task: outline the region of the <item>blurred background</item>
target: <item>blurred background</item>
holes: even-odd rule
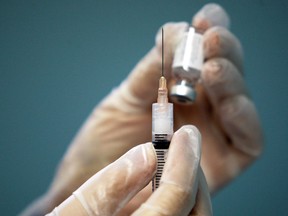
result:
[[[60,1],[1,1],[0,12],[0,168],[1,172],[0,183],[0,215],[15,215],[37,197],[44,193],[50,183],[57,165],[78,129],[95,105],[127,76],[130,71],[142,56],[153,46],[155,34],[161,25],[169,21],[190,21],[192,16],[208,1],[194,1],[190,0],[176,1],[169,0],[157,1],[87,1],[66,0]],[[260,0],[248,1],[238,1],[225,0],[216,2],[223,6],[228,12],[232,21],[231,30],[241,39],[245,52],[245,79],[260,114],[265,132],[265,152],[258,161],[236,180],[216,195],[213,200],[214,215],[283,215],[288,212],[288,197],[287,174],[288,156],[287,106],[288,94],[288,48],[287,41],[288,5],[287,1]]]

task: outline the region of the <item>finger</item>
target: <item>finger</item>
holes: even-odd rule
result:
[[[199,182],[198,191],[196,199],[196,203],[193,209],[190,213],[189,215],[194,216],[201,216],[203,215],[208,216],[212,216],[213,214],[211,201],[208,187],[204,174],[201,168],[199,170]]]
[[[58,215],[74,215],[76,211],[80,215],[114,215],[121,210],[122,207],[126,205],[129,200],[150,182],[156,170],[156,156],[153,145],[151,143],[137,146],[132,149],[116,161],[97,173],[86,182],[78,189],[65,201],[51,213]]]
[[[247,95],[247,90],[243,78],[238,71],[238,70],[231,62],[226,59],[220,58],[215,58],[208,61],[204,64],[202,75],[202,83],[209,98],[212,103],[213,109],[220,120],[221,128],[223,128],[226,135],[232,143],[233,146],[247,154],[256,156],[260,154],[262,147],[262,134],[259,119],[254,105]]]
[[[193,17],[192,21],[192,25],[200,31],[204,32],[204,55],[206,60],[213,57],[223,57],[227,58],[233,62],[239,69],[242,69],[243,53],[241,45],[238,39],[231,33],[227,29],[230,24],[230,20],[228,14],[219,4],[211,3],[206,5]]]
[[[240,42],[230,31],[223,27],[217,26],[216,26],[207,30],[203,36],[203,46],[205,59],[208,59],[218,57],[226,58],[229,60],[242,72],[243,56],[243,51]]]
[[[212,27],[213,26],[221,26],[225,28],[228,28],[230,24],[230,20],[228,15],[226,11],[219,5],[214,3],[211,3],[207,4],[202,8],[199,11],[193,18],[192,21],[192,25],[199,30],[203,32]]]
[[[167,161],[165,165],[159,188],[152,194],[149,198],[133,215],[154,215],[154,214],[167,216],[172,215],[188,215],[195,203],[195,200],[198,187],[198,172],[200,163],[201,147],[201,139],[199,131],[193,126],[182,126],[173,136],[169,150]]]
[[[259,156],[262,151],[263,146],[263,139],[261,127],[258,115],[255,106],[251,100],[247,96],[239,94],[232,97],[229,97],[225,100],[219,105],[220,109],[219,114],[221,121],[223,127],[226,132],[231,140],[231,142],[235,148],[248,155],[253,157],[251,159],[256,158],[254,157]],[[244,162],[243,167],[248,163]]]
[[[205,62],[203,67],[201,76],[202,84],[209,98],[212,103],[215,110],[218,110],[218,106],[221,101],[227,98],[240,94],[247,94],[247,89],[246,89],[243,77],[239,72],[239,71],[231,62],[224,58],[212,58]]]

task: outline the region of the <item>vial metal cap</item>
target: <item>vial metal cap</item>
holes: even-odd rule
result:
[[[196,92],[192,85],[188,82],[185,80],[181,80],[183,81],[178,82],[172,86],[171,90],[170,91],[170,97],[171,101],[176,103],[183,104],[193,104],[196,98]]]

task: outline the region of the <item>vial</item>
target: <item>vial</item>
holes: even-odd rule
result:
[[[171,87],[170,92],[170,98],[172,102],[183,104],[190,104],[194,102],[196,98],[195,86],[198,81],[199,80],[204,58],[203,55],[203,35],[191,26],[188,30],[183,36],[175,51],[172,67],[172,73],[175,80],[175,84]]]

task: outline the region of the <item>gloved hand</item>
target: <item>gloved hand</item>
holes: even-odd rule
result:
[[[228,15],[221,7],[215,4],[209,4],[202,8],[195,16],[192,21],[193,25],[204,32],[204,46],[205,62],[201,75],[201,81],[196,87],[198,96],[195,104],[188,106],[174,105],[175,114],[174,125],[176,130],[186,124],[195,124],[201,133],[203,138],[202,159],[201,164],[211,193],[216,191],[239,175],[246,167],[250,165],[261,152],[262,146],[262,135],[261,128],[255,107],[249,96],[243,79],[242,62],[242,49],[239,41],[227,28],[229,21]],[[45,195],[30,206],[23,215],[42,215],[50,211],[69,196],[77,188],[98,171],[118,158],[137,144],[151,141],[151,104],[156,101],[158,84],[161,71],[161,32],[156,37],[156,44],[150,51],[136,66],[126,80],[98,105],[87,120],[67,151],[60,165],[57,173],[51,186]],[[165,76],[171,83],[171,67],[174,51],[188,25],[187,23],[169,23],[164,25],[165,37]],[[145,190],[134,198],[131,202],[131,209],[135,209],[151,192],[151,188]]]
[[[117,215],[121,212],[122,216],[131,214],[122,210],[129,201],[134,196],[151,181],[155,173],[157,160],[155,151],[152,143],[146,143],[133,148],[113,163],[107,166],[88,180],[67,199],[49,214],[51,216],[68,216],[73,215],[77,216],[96,215]],[[192,126],[184,126],[175,133],[172,139],[166,163],[164,169],[159,188],[149,197],[147,201],[138,208],[132,215],[172,215],[203,215],[207,216],[212,215],[212,211],[209,192],[204,176],[200,167],[201,149],[201,139],[200,134],[196,128]]]

